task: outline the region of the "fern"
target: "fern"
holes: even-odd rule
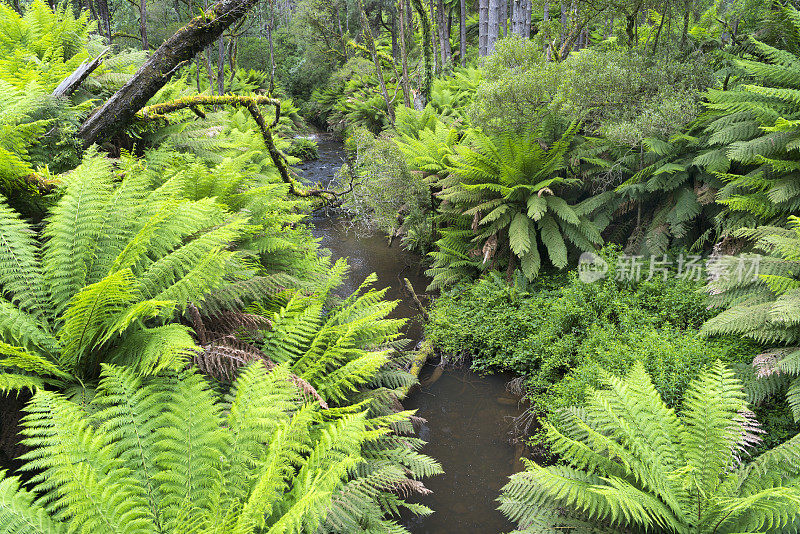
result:
[[[735,60],[743,82],[728,91],[708,90],[708,111],[702,120],[711,148],[710,154],[724,153],[727,160],[723,165],[709,167],[710,171],[717,172],[725,183],[719,192],[718,201],[733,213],[721,216],[722,225],[728,229],[765,224],[779,224],[800,208],[800,192],[790,184],[797,181],[795,152],[798,136],[797,96],[800,80],[797,69],[800,50],[795,39],[782,39],[775,47],[750,36],[747,46],[748,53],[745,59]],[[796,8],[789,5],[777,8],[773,22],[780,33],[792,37],[800,32]],[[709,163],[709,155],[705,155],[698,162]]]
[[[443,201],[440,210],[441,237],[437,244],[438,250],[432,253],[433,264],[428,274],[434,278],[431,287],[446,287],[473,273],[477,273],[488,268],[506,266],[511,270],[518,265],[529,280],[536,277],[545,258],[558,269],[567,266],[569,249],[591,250],[602,243],[600,232],[608,221],[602,214],[611,210],[609,194],[590,201],[580,202],[579,178],[566,178],[567,154],[573,143],[578,127],[574,122],[561,136],[547,146],[545,126],[523,138],[507,135],[492,138],[472,129],[459,144],[452,145],[439,166],[425,164],[421,157],[421,146],[425,141],[426,131],[421,132],[419,143],[409,142],[405,149],[410,158],[410,164],[434,173],[430,180],[433,186],[442,190],[436,195]]]
[[[0,282],[6,298],[0,302],[0,333],[5,345],[16,347],[15,351],[4,350],[3,371],[39,374],[43,379],[65,385],[75,380],[91,381],[97,378],[102,362],[134,365],[143,374],[181,366],[195,346],[185,328],[172,324],[188,303],[201,305],[206,294],[235,279],[236,255],[227,248],[245,232],[245,221],[226,214],[223,208],[209,200],[190,201],[162,190],[152,191],[152,182],[129,162],[123,179],[117,180],[108,160],[90,152],[83,164],[65,178],[61,197],[53,207],[42,229],[37,231],[10,208],[5,201],[0,202],[0,216],[3,230],[0,234]],[[32,366],[33,358],[42,363]],[[4,383],[14,384],[9,376]]]
[[[797,389],[800,385],[800,365],[796,364],[799,352],[794,348],[800,340],[800,324],[797,312],[800,306],[799,279],[800,273],[800,219],[790,216],[788,229],[776,227],[761,227],[753,230],[743,229],[738,232],[739,236],[754,239],[756,249],[768,255],[744,257],[745,261],[758,261],[758,276],[743,276],[739,267],[742,257],[723,257],[718,259],[723,275],[706,286],[711,305],[724,310],[703,325],[702,330],[705,335],[738,334],[772,346],[754,360],[757,375],[762,380],[751,380],[751,402],[758,402],[781,391],[786,392],[795,420],[800,420],[800,405],[797,401]]]
[[[268,372],[262,364],[245,367],[227,398],[219,400],[202,377],[190,371],[145,379],[128,369],[105,365],[95,398],[86,409],[53,392],[37,391],[27,409],[24,433],[31,451],[24,456],[25,470],[34,472],[29,490],[21,487],[17,478],[0,479],[0,532],[17,534],[93,530],[97,532],[290,532],[328,531],[328,522],[352,512],[354,503],[362,504],[377,517],[364,517],[365,521],[381,524],[395,532],[406,532],[400,525],[382,518],[384,511],[379,492],[402,482],[408,475],[399,465],[386,464],[381,475],[354,476],[354,472],[370,464],[361,447],[387,436],[389,421],[367,419],[365,411],[326,412],[302,403],[288,378],[288,366],[279,366]]]
[[[512,476],[500,498],[500,509],[520,526],[521,531],[535,525],[543,531],[573,529],[583,526],[597,532],[633,531],[723,533],[795,531],[800,520],[797,510],[800,498],[796,485],[800,470],[796,457],[800,442],[795,438],[745,464],[741,462],[740,452],[757,441],[757,429],[745,408],[743,388],[732,372],[719,362],[694,381],[687,392],[684,409],[680,416],[663,403],[642,365],[638,363],[624,380],[607,374],[603,377],[607,389],[591,391],[585,407],[564,411],[562,432],[547,424],[548,441],[566,464],[546,467],[530,462],[526,471]],[[767,469],[774,469],[779,476],[763,476]]]

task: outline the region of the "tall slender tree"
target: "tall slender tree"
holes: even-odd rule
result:
[[[406,13],[407,13],[405,0],[399,0],[399,16],[400,30],[399,41],[402,69],[401,85],[403,90],[404,104],[407,107],[411,107],[412,103],[411,102],[409,82],[407,53],[406,42]]]
[[[461,66],[466,68],[466,0],[460,0],[460,14],[459,19],[460,29],[459,27],[460,35],[460,54]]]
[[[489,10],[489,0],[478,0],[479,22],[479,56],[486,56],[487,54],[488,22]]]
[[[148,31],[147,24],[147,11],[146,0],[140,0],[139,7],[139,30],[141,41],[142,50],[149,51]]]
[[[487,30],[486,55],[491,55],[494,51],[494,47],[499,35],[500,15],[500,6],[501,0],[488,0],[488,7]]]

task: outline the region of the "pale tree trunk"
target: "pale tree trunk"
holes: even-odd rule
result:
[[[517,35],[525,39],[530,38],[530,28],[532,9],[532,4],[530,0],[512,0],[512,32]]]
[[[401,84],[403,92],[404,101],[404,105],[409,108],[413,105],[411,104],[408,69],[407,53],[406,44],[406,26],[405,17],[406,15],[405,0],[400,0],[399,12],[400,22],[400,31],[399,42],[402,67],[402,77]]]
[[[522,37],[529,40],[531,32],[532,6],[532,0],[523,0],[523,4],[525,7],[525,11],[523,23],[523,32]]]
[[[447,67],[448,63],[449,35],[445,32],[447,32],[446,22],[444,14],[444,6],[442,0],[437,0],[437,20],[438,34],[440,47],[441,63],[443,72]]]
[[[479,56],[487,56],[487,41],[489,28],[488,24],[489,8],[489,0],[478,0],[479,8]]]
[[[560,44],[563,44],[566,36],[567,26],[568,21],[567,10],[564,0],[560,1],[560,10],[561,14],[560,19],[561,25]]]
[[[267,33],[269,49],[270,71],[270,81],[269,92],[270,96],[274,96],[275,85],[274,81],[275,67],[274,55],[273,34],[272,34],[274,22],[272,7],[270,5],[270,11],[269,20],[267,24]]]
[[[498,37],[499,25],[500,0],[489,0],[488,5],[488,18],[487,22],[488,28],[486,48],[486,55],[491,55],[494,51],[494,47]]]
[[[520,4],[520,0],[511,0],[511,30],[513,34],[521,36],[522,31],[521,29]]]
[[[140,0],[139,8],[139,26],[142,48],[142,49],[149,52],[149,47],[147,27],[147,21],[146,0]]]
[[[500,0],[500,10],[499,14],[500,22],[502,29],[501,36],[504,38],[508,36],[508,0]]]
[[[219,96],[224,94],[224,66],[225,54],[224,39],[221,35],[218,41],[217,73],[217,89]]]
[[[437,22],[436,1],[438,0],[430,0],[430,17],[431,23],[433,27],[433,33],[439,41],[439,26]],[[439,52],[434,51],[434,71],[436,75],[440,75],[442,71],[441,58]]]

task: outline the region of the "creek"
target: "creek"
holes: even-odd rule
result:
[[[435,510],[430,517],[403,517],[406,527],[415,534],[497,534],[511,531],[514,527],[496,509],[500,489],[514,469],[516,459],[515,449],[509,442],[510,419],[521,413],[504,389],[509,377],[495,376],[481,377],[466,368],[448,368],[436,380],[426,387],[415,387],[403,402],[405,408],[418,410],[417,415],[428,420],[419,430],[419,436],[427,442],[422,452],[436,458],[443,466],[445,474],[424,480],[425,485],[434,493],[415,499]],[[356,289],[367,275],[375,271],[378,278],[377,287],[388,287],[386,298],[400,301],[394,312],[395,317],[409,318],[405,333],[414,346],[422,337],[422,326],[410,298],[404,298],[400,290],[403,277],[408,278],[419,294],[427,285],[420,256],[401,249],[398,243],[389,248],[383,234],[364,234],[348,227],[347,221],[331,216],[318,216],[313,219],[314,234],[322,247],[330,251],[333,259],[347,257],[351,270],[341,294],[348,294]],[[319,136],[319,159],[298,166],[310,183],[328,184],[343,163],[342,143]],[[429,364],[421,371],[420,380],[424,383],[436,370]]]

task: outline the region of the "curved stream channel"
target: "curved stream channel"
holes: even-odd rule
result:
[[[513,526],[496,509],[498,492],[514,469],[516,449],[508,443],[509,419],[521,413],[505,392],[506,377],[480,377],[467,369],[447,369],[438,380],[426,387],[416,387],[403,402],[406,408],[418,410],[417,414],[427,420],[418,433],[428,443],[422,451],[440,461],[446,474],[424,480],[425,485],[434,492],[417,500],[433,509],[435,513],[427,518],[405,517],[405,524],[412,532],[420,534],[497,534],[513,530]],[[390,248],[383,234],[358,235],[333,217],[317,217],[313,221],[315,227],[314,235],[321,240],[321,246],[331,251],[333,259],[346,257],[351,267],[350,276],[341,293],[348,294],[356,289],[368,274],[378,273],[377,287],[388,287],[387,298],[401,301],[394,313],[395,317],[409,318],[405,335],[415,343],[421,338],[422,328],[410,299],[404,299],[400,292],[401,277],[407,277],[419,293],[429,284],[423,275],[420,256],[402,250],[397,244]],[[321,138],[319,142],[319,159],[299,166],[308,181],[328,183],[343,163],[341,143]],[[434,370],[429,364],[423,370],[420,377],[423,382]]]

